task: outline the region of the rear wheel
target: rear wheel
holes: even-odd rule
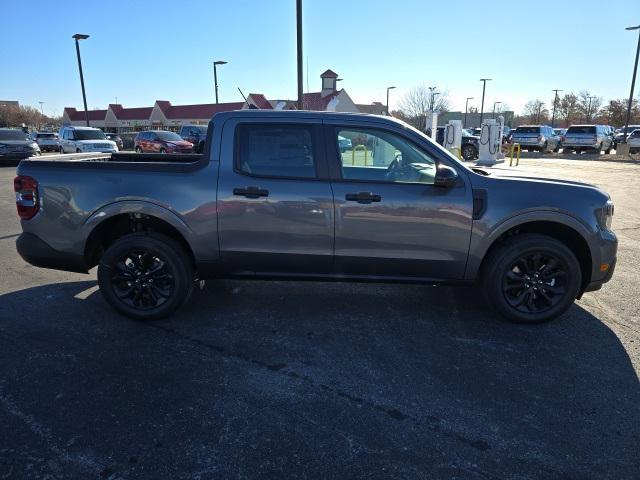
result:
[[[541,147],[540,151],[541,153],[545,153],[547,151],[548,147],[548,142],[545,141],[544,145]]]
[[[537,323],[551,320],[566,311],[571,305],[578,294],[582,280],[580,266],[575,256],[567,246],[554,238],[538,234],[522,234],[507,239],[485,259],[485,267],[483,273],[484,293],[491,306],[510,321],[522,323]]]
[[[109,304],[119,312],[131,318],[142,320],[153,320],[169,316],[186,301],[192,291],[194,274],[192,263],[186,251],[178,242],[162,234],[150,233],[133,233],[120,238],[109,247],[101,259],[98,269],[98,281],[101,293]]]
[[[59,148],[59,152],[60,154],[64,154],[65,153],[63,148],[61,145]]]

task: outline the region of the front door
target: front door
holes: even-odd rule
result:
[[[455,280],[463,279],[470,241],[472,215],[472,191],[463,173],[456,186],[446,188],[434,185],[436,166],[447,155],[430,145],[431,153],[403,133],[369,127],[354,127],[337,125],[326,126],[328,159],[335,201],[336,228],[335,237],[335,272],[347,276],[371,276],[384,278],[419,277],[425,279]],[[338,139],[348,139],[349,148],[340,152]],[[445,161],[462,173],[463,168],[451,161]]]
[[[233,274],[247,274],[276,275],[297,274],[322,275],[330,273],[332,268],[334,231],[333,200],[330,182],[322,172],[326,168],[321,139],[322,127],[313,123],[298,120],[293,124],[270,118],[268,122],[246,118],[241,121],[232,119],[226,122],[223,128],[223,142],[220,158],[218,194],[218,215],[221,258],[226,271]]]

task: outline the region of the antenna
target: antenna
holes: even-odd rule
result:
[[[240,88],[238,86],[238,90],[242,96],[245,102],[248,106],[248,109],[259,109],[259,107],[258,107],[252,103],[249,103],[247,99]]]
[[[249,104],[248,103],[247,99],[240,88],[238,86],[238,90],[243,98],[245,102],[245,103]]]

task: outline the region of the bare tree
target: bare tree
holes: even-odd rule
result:
[[[450,107],[449,99],[447,92],[443,92],[437,95],[432,95],[432,92],[424,86],[419,86],[414,88],[402,98],[399,105],[399,109],[406,118],[409,123],[422,131],[426,130],[426,120],[428,112],[435,112],[440,113],[448,111]]]
[[[545,102],[539,99],[535,99],[526,103],[524,110],[524,115],[530,123],[536,124],[540,124],[547,123],[549,118],[549,110],[545,106]]]
[[[613,99],[600,110],[600,114],[598,118],[598,121],[616,126],[624,126],[626,120],[626,116],[628,104],[628,99]],[[630,120],[630,124],[635,124],[640,123],[640,106],[637,99],[633,99]]]
[[[578,98],[579,110],[582,118],[587,123],[591,122],[593,118],[597,116],[599,111],[602,104],[602,97],[598,97],[591,94],[589,91],[584,90],[580,91],[577,97]]]
[[[565,127],[568,127],[576,121],[577,121],[580,115],[580,107],[578,97],[572,93],[568,93],[559,100],[557,108],[557,114],[562,120]]]

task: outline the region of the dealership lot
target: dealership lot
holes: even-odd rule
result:
[[[0,479],[6,471],[9,478],[279,478],[514,478],[637,478],[640,474],[640,302],[638,298],[640,254],[640,164],[605,161],[523,159],[520,167],[503,170],[528,175],[560,177],[597,184],[610,193],[617,208],[613,223],[620,240],[618,265],[613,280],[600,291],[586,294],[565,316],[549,324],[531,327],[506,324],[486,308],[475,289],[403,285],[214,281],[193,296],[191,302],[171,320],[145,324],[118,317],[96,291],[95,273],[89,276],[37,269],[21,261],[13,244],[20,231],[11,184],[15,169],[0,168],[0,431]]]

